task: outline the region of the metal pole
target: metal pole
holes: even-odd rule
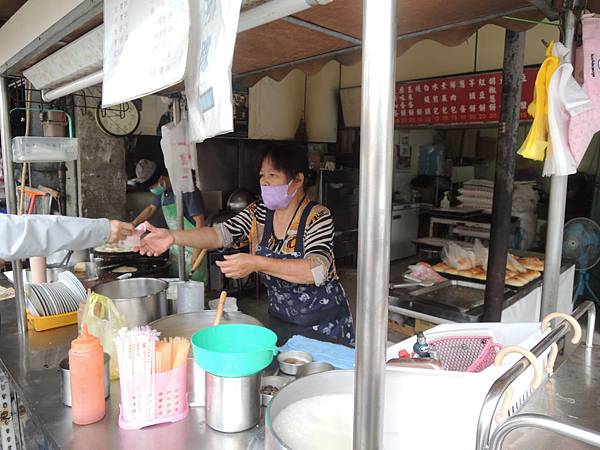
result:
[[[545,253],[545,269],[543,277],[540,319],[557,310],[558,306],[558,295],[561,267],[563,235],[568,176],[552,176],[551,180],[549,204]],[[566,9],[563,18],[563,43],[569,49],[573,49],[576,21],[576,17],[572,9]],[[573,50],[566,57],[566,62],[571,62]]]
[[[177,213],[177,223],[179,231],[184,229],[184,214],[183,195],[181,191],[175,190],[174,189]],[[178,246],[178,275],[180,281],[187,281],[187,274],[185,268],[185,246]],[[181,120],[180,100],[177,96],[173,101],[172,109],[173,119],[173,123],[176,124]]]
[[[387,307],[390,260],[390,244],[393,156],[393,124],[396,47],[396,0],[363,0],[362,102],[361,111],[359,227],[358,236],[358,298],[355,393],[354,408],[354,450],[380,450],[383,446],[383,422],[385,382],[385,354],[388,318]]]
[[[486,289],[483,317],[483,321],[500,322],[503,308],[507,254],[509,247],[513,188],[516,154],[516,145],[519,121],[525,41],[525,33],[512,31],[507,29],[505,33],[501,112],[498,130],[498,144],[496,160],[492,215]]]
[[[12,152],[11,130],[10,126],[9,109],[9,103],[8,80],[3,77],[0,80],[0,127],[3,167],[7,208],[9,214],[17,214],[17,203]],[[25,296],[23,279],[22,264],[22,260],[13,260],[12,264],[15,292],[15,302],[18,333],[23,334],[27,332],[27,326],[25,306],[26,301]]]

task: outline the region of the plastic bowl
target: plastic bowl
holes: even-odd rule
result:
[[[277,352],[277,335],[269,329],[255,325],[243,324],[225,324],[206,328],[197,332],[191,337],[194,359],[199,366],[211,374],[223,377],[242,377],[254,374],[269,366]]]

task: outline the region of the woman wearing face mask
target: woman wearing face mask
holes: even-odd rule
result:
[[[160,207],[169,229],[178,229],[177,212],[174,193],[172,189],[168,173],[156,163],[146,159],[141,159],[136,166],[136,182],[155,195],[153,203],[149,205],[131,222],[135,226],[149,219]],[[197,189],[192,193],[183,193],[184,215],[184,230],[204,227],[205,217],[204,205],[201,192]],[[189,273],[200,251],[187,246],[185,251],[186,273]],[[170,247],[171,276],[178,276],[178,247]],[[207,282],[207,260],[194,272],[191,279],[197,281]]]
[[[255,202],[236,216],[214,227],[185,231],[171,231],[148,227],[151,232],[141,243],[140,252],[144,254],[159,254],[171,245],[183,245],[210,249],[242,246],[250,243],[251,252],[225,256],[225,261],[216,262],[227,277],[237,279],[245,277],[254,272],[260,272],[268,289],[269,314],[277,320],[292,324],[300,333],[303,328],[308,334],[319,333],[339,342],[347,344],[354,344],[354,328],[349,306],[335,269],[333,250],[334,225],[331,215],[327,208],[309,200],[306,196],[308,167],[306,151],[300,148],[274,145],[267,151],[262,160],[260,175],[262,200]]]

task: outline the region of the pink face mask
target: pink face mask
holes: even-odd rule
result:
[[[261,196],[266,207],[273,210],[278,209],[283,209],[287,207],[295,196],[297,191],[293,192],[292,194],[288,194],[288,189],[293,180],[291,180],[288,184],[272,186],[261,186]]]

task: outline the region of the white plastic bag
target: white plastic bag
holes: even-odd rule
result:
[[[485,270],[487,270],[488,256],[489,252],[487,248],[483,245],[479,239],[476,239],[473,248],[474,256],[475,254],[476,265],[481,267]]]
[[[453,242],[448,242],[444,247],[441,253],[441,257],[444,263],[453,268],[459,270],[467,270],[476,267],[476,259],[474,253],[465,249],[459,245]]]
[[[188,125],[186,120],[182,119],[179,123],[175,124],[171,123],[164,125],[161,129],[162,137],[160,142],[164,157],[165,165],[168,171],[173,190],[183,192],[194,192],[194,182],[191,170],[192,164],[192,160],[189,141],[187,133]]]

